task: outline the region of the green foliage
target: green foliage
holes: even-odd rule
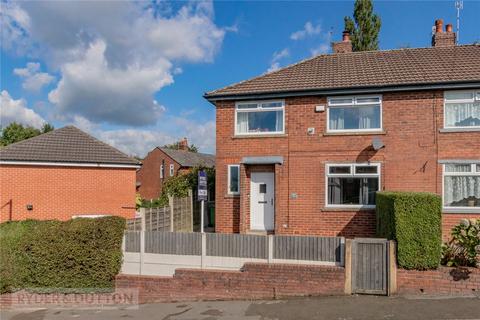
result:
[[[187,173],[176,176],[170,177],[164,182],[161,196],[157,199],[151,200],[142,200],[141,207],[147,207],[145,208],[156,207],[161,207],[168,206],[168,196],[180,197],[184,197],[188,196],[188,190],[196,190],[198,182],[198,170],[205,170],[207,174],[207,181],[208,183],[207,187],[209,191],[215,191],[215,168],[210,168],[194,167]]]
[[[79,218],[64,222],[56,221],[36,221],[14,222],[2,224],[0,230],[1,238],[9,243],[8,248],[2,255],[0,266],[2,282],[0,292],[8,292],[16,289],[27,288],[42,291],[81,292],[88,290],[107,290],[112,288],[114,278],[120,270],[122,257],[121,246],[122,238],[125,227],[125,219],[118,217],[105,217],[96,219]],[[12,267],[16,272],[11,272]]]
[[[9,292],[14,291],[14,288],[21,288],[27,276],[24,260],[25,258],[24,254],[18,249],[20,242],[25,235],[30,233],[33,228],[39,223],[33,220],[27,220],[22,222],[7,222],[0,224],[0,293]]]
[[[438,268],[441,257],[441,197],[437,195],[428,193],[398,192],[378,192],[376,198],[377,236],[397,241],[397,256],[398,264],[401,268],[422,270]]]
[[[181,142],[179,141],[172,144],[170,144],[164,145],[164,148],[172,149],[177,150],[181,149],[180,148]],[[198,147],[193,144],[187,146],[188,150],[187,148],[188,151],[197,153],[198,151]]]
[[[37,136],[44,133],[54,130],[53,126],[47,123],[46,122],[40,130],[31,126],[24,126],[21,124],[13,122],[6,127],[1,130],[0,145],[5,146],[14,143]]]
[[[345,30],[350,32],[353,51],[360,51],[379,50],[379,43],[378,38],[381,25],[381,20],[379,16],[373,12],[373,5],[372,0],[356,0],[354,6],[354,12],[353,16],[354,20],[350,17],[346,16],[344,19],[345,25]]]
[[[443,246],[443,251],[442,264],[449,266],[462,267],[476,267],[479,265],[480,255],[480,219],[476,220],[472,220],[462,219],[459,225],[455,226],[452,230],[452,237],[450,241]]]

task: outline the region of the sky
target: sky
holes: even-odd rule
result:
[[[215,107],[201,96],[206,92],[271,71],[316,55],[331,53],[330,42],[340,41],[344,16],[353,14],[353,1],[221,1],[217,2],[117,1],[18,1],[0,0],[1,56],[0,67],[0,124],[3,128],[13,121],[40,128],[46,121],[57,128],[72,124],[130,155],[142,156],[155,147],[174,142],[185,137],[203,152],[215,153]],[[382,25],[379,39],[381,49],[430,46],[432,27],[435,19],[441,18],[456,26],[456,10],[453,1],[374,1],[374,10],[381,17]],[[460,44],[480,43],[480,28],[477,21],[480,10],[480,1],[464,1],[464,8],[461,12]]]

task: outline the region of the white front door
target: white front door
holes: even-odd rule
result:
[[[251,175],[250,200],[250,230],[269,231],[274,230],[274,207],[275,201],[274,197],[275,193],[274,188],[274,172],[252,172]]]

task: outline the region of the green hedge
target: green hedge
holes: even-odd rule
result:
[[[1,250],[0,275],[2,279],[0,285],[1,293],[24,288],[34,289],[38,291],[77,292],[110,290],[113,286],[115,277],[120,270],[122,258],[121,245],[122,238],[125,227],[125,219],[118,217],[106,217],[95,219],[79,218],[64,222],[54,221],[33,221],[11,222],[0,225],[0,239],[5,240],[9,243],[8,249]],[[23,230],[19,233],[13,232],[13,231]]]
[[[415,269],[419,270],[434,269],[439,266],[441,258],[441,197],[437,195],[428,193],[398,192],[378,192],[376,198],[377,236],[397,241],[397,258],[399,267],[407,269]]]

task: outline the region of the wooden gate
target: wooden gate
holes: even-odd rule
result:
[[[388,240],[384,239],[364,238],[355,238],[352,243],[352,289],[353,293],[369,294],[388,295],[388,263],[389,249]]]

